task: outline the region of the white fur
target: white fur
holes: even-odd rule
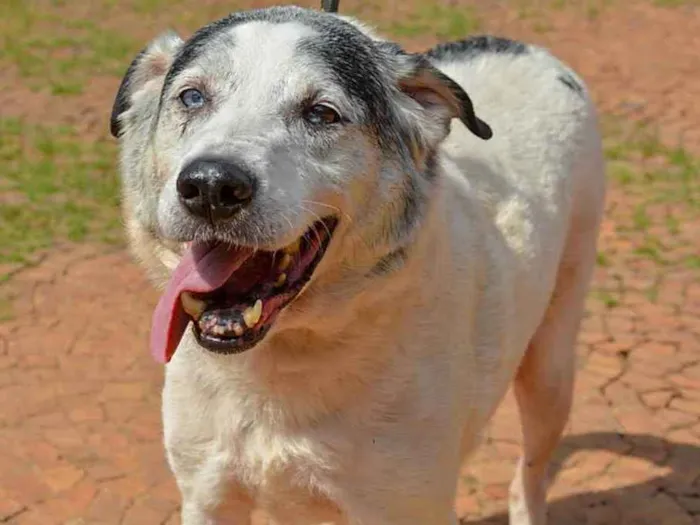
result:
[[[494,139],[485,142],[473,137],[457,120],[442,148],[440,188],[404,270],[377,283],[383,293],[353,299],[354,304],[340,307],[338,315],[302,317],[309,330],[295,330],[265,346],[234,357],[215,355],[201,350],[188,332],[167,369],[163,401],[164,430],[168,457],[183,494],[183,525],[247,524],[252,506],[261,506],[278,524],[445,525],[457,523],[452,507],[458,470],[514,378],[526,436],[524,459],[513,483],[511,518],[512,525],[544,525],[544,471],[568,413],[576,332],[585,293],[595,258],[595,242],[604,199],[603,163],[595,113],[589,98],[572,92],[556,80],[564,67],[541,49],[518,56],[491,54],[465,62],[444,63],[439,67],[467,89],[480,116],[493,127]],[[338,316],[354,316],[353,329],[339,328]]]

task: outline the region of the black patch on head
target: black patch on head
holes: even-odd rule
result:
[[[389,87],[386,74],[382,71],[376,55],[377,51],[372,41],[354,29],[348,32],[340,31],[335,28],[319,38],[314,36],[303,40],[299,43],[300,50],[318,58],[331,72],[336,82],[342,87],[346,94],[357,106],[361,107],[367,120],[384,146],[390,146],[398,137],[393,133],[399,130],[391,109]]]
[[[487,35],[478,35],[459,41],[443,43],[435,46],[424,54],[430,59],[446,61],[472,58],[487,53],[494,53],[516,55],[521,55],[528,52],[528,47],[523,43],[505,38],[498,37]]]
[[[557,78],[560,82],[566,86],[574,92],[582,96],[583,96],[584,92],[583,86],[578,82],[576,80],[573,76],[568,73],[561,73]]]
[[[403,266],[408,256],[407,251],[405,247],[400,247],[381,258],[375,265],[369,273],[370,276],[374,276],[376,277],[385,275],[397,270]]]
[[[146,53],[148,48],[145,48],[139,52],[128,68],[120,84],[113,106],[110,119],[110,131],[113,137],[118,138],[121,133],[121,126],[119,118],[123,113],[129,109],[130,105],[130,88],[133,75],[141,60]]]
[[[397,137],[387,135],[397,128],[392,121],[389,101],[390,93],[381,61],[384,56],[379,45],[348,22],[328,14],[292,6],[287,6],[239,12],[205,26],[194,34],[179,51],[164,81],[163,95],[167,90],[177,75],[189,67],[218,36],[240,24],[258,21],[280,24],[297,21],[314,29],[319,35],[300,40],[299,49],[318,58],[331,72],[336,82],[344,88],[347,94],[364,112],[383,145],[390,145]],[[401,49],[396,45],[392,50]]]
[[[229,18],[225,18],[206,25],[194,33],[185,43],[180,49],[167,73],[164,82],[163,91],[165,93],[175,78],[198,58],[201,54],[203,49],[209,41],[224,30],[229,26],[226,22]]]

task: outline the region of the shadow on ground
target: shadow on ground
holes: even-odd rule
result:
[[[549,507],[550,525],[694,525],[700,523],[700,447],[676,443],[654,436],[602,432],[568,436],[563,439],[552,477],[555,483],[561,464],[570,456],[579,451],[596,451],[605,450],[618,453],[620,439],[629,447],[626,455],[648,463],[650,467],[662,467],[668,469],[668,474],[651,477],[644,482],[625,486],[596,490],[585,489],[581,492],[562,499],[551,497]],[[508,525],[507,513],[500,513],[489,517],[477,520],[463,519],[460,525]],[[682,517],[675,511],[680,505],[689,513]]]

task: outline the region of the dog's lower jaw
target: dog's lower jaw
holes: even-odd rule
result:
[[[283,311],[265,338],[248,352],[236,355],[222,355],[209,352],[197,346],[189,329],[182,347],[187,356],[217,375],[240,377],[255,385],[256,401],[259,410],[254,419],[262,424],[305,426],[346,408],[364,396],[366,389],[380,381],[401,343],[385,334],[396,334],[398,326],[406,326],[402,333],[410,334],[418,327],[431,322],[422,310],[432,301],[436,304],[449,300],[448,294],[438,286],[438,274],[445,272],[439,261],[449,258],[442,251],[439,216],[430,221],[435,227],[426,228],[411,246],[411,261],[397,270],[380,276],[357,277],[358,286],[351,296],[338,301],[338,288],[347,294],[350,290],[344,282],[336,283],[331,269],[327,269]],[[437,283],[428,292],[422,290],[425,280]],[[178,361],[179,348],[173,360]]]

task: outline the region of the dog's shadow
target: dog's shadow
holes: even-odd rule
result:
[[[687,444],[674,443],[657,436],[645,435],[624,435],[616,433],[591,433],[567,437],[562,440],[559,454],[553,463],[552,477],[553,483],[564,459],[578,451],[604,450],[622,454],[667,469],[668,473],[658,476],[639,474],[645,481],[638,483],[620,480],[622,486],[606,490],[585,492],[561,499],[549,498],[549,525],[648,525],[687,525],[700,524],[700,447]],[[507,512],[480,519],[463,519],[459,525],[508,525]],[[600,475],[610,477],[611,485],[615,484],[615,471]]]

